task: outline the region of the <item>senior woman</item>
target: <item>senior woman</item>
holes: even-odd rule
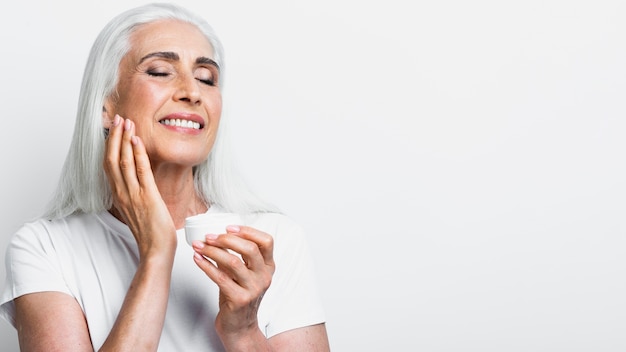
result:
[[[123,12],[106,25],[94,43],[85,69],[73,138],[57,190],[45,215],[25,225],[13,235],[6,253],[7,274],[0,307],[1,315],[16,327],[22,351],[155,351],[329,351],[323,310],[318,296],[314,273],[303,230],[289,218],[253,195],[236,176],[227,153],[224,130],[220,127],[224,66],[222,46],[210,26],[190,11],[172,4],[149,4]],[[231,216],[233,222],[220,234],[207,234],[205,241],[194,241],[192,246],[185,244],[184,219],[199,214]]]

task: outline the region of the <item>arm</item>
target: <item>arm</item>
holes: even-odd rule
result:
[[[131,230],[137,242],[139,253],[139,264],[115,323],[101,350],[106,351],[152,351],[157,349],[163,327],[167,305],[174,257],[177,243],[173,221],[154,181],[148,156],[141,140],[134,134],[134,123],[116,116],[108,137],[104,165],[112,191],[115,209]]]
[[[267,339],[258,327],[257,314],[260,303],[271,282],[275,267],[273,256],[274,246],[273,237],[254,228],[243,226],[228,226],[226,235],[216,236],[207,234],[206,243],[195,241],[193,245],[195,252],[194,259],[198,266],[220,287],[220,310],[216,319],[216,329],[227,351],[329,351],[329,344],[325,324],[320,324],[289,330]],[[233,254],[229,250],[240,254],[241,258]]]
[[[147,154],[140,140],[133,137],[134,125],[128,121],[125,125],[119,117],[111,128],[108,140],[104,167],[111,185],[116,209],[130,228],[137,242],[139,253],[139,265],[128,290],[117,319],[101,350],[126,351],[143,351],[156,350],[162,330],[169,293],[169,287],[176,244],[175,227],[153,179]],[[15,317],[21,349],[27,351],[93,351],[86,319],[78,302],[67,294],[58,292],[41,292],[21,296],[15,299],[16,312]]]
[[[106,351],[153,351],[157,349],[163,327],[169,294],[171,275],[177,242],[174,223],[156,185],[151,169],[150,162],[142,142],[135,134],[134,124],[116,115],[108,137],[104,165],[112,191],[115,209],[131,230],[137,242],[139,253],[139,264],[115,323],[101,350]]]
[[[58,292],[41,292],[23,295],[15,299],[16,312],[15,317],[20,349],[24,351],[74,351],[78,352],[85,351],[93,351],[86,321],[80,306],[74,298],[64,293]]]
[[[77,352],[93,350],[86,320],[80,305],[73,297],[61,292],[40,292],[21,296],[15,299],[16,315],[16,327],[21,351],[70,351]],[[161,265],[155,261],[150,263],[141,264],[132,282],[113,329],[101,350],[123,351],[128,350],[136,351],[155,350],[158,345],[167,301],[167,294],[169,286],[168,263]]]
[[[326,352],[330,351],[329,341],[325,324],[318,324],[314,325],[291,330],[284,332],[270,338],[269,342],[272,347],[272,351],[299,351],[322,352]]]
[[[219,288],[219,311],[216,318],[215,327],[220,338],[227,351],[271,351],[271,347],[267,340],[258,327],[257,314],[262,297],[270,285],[275,266],[273,258],[273,238],[269,235],[248,227],[228,226],[228,235],[206,235],[206,242],[194,241],[193,246],[195,251],[194,258],[196,263]],[[241,258],[228,251],[229,249],[240,254]]]
[[[172,264],[170,260],[155,259],[141,261],[126,296],[115,323],[110,333],[100,351],[156,351],[158,346],[164,322],[169,292],[170,279]]]

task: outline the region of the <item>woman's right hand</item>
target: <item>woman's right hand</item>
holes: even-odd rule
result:
[[[141,139],[135,135],[135,126],[132,121],[116,115],[110,127],[105,149],[104,168],[111,188],[115,215],[121,218],[131,230],[138,244],[140,258],[153,254],[167,252],[173,256],[176,246],[176,229],[167,207],[156,185],[147,153],[144,145]]]
[[[119,351],[136,350],[136,346],[142,346],[147,350],[157,350],[163,326],[166,312],[174,258],[177,242],[175,225],[167,207],[156,185],[149,159],[142,140],[135,133],[135,124],[116,115],[109,132],[105,150],[104,167],[111,188],[115,215],[128,225],[137,242],[140,261],[114,325],[101,350],[106,351]]]

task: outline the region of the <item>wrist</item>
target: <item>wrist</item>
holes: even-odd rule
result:
[[[226,333],[217,328],[217,332],[226,350],[230,352],[254,352],[269,351],[271,350],[267,339],[265,336],[257,326],[256,326],[245,331],[240,330],[236,332],[230,332]]]

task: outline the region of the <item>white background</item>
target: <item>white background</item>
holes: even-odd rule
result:
[[[328,320],[327,324],[333,351],[534,351],[626,351],[626,2],[617,0],[444,1],[195,1],[179,2],[202,13],[213,24],[226,49],[225,115],[231,120],[240,167],[255,188],[306,227],[317,264]],[[115,14],[144,1],[39,1],[14,1],[0,10],[0,104],[4,121],[0,133],[0,153],[2,162],[0,244],[3,251],[10,236],[22,223],[39,214],[54,187],[70,141],[82,70],[91,44],[101,27]],[[2,351],[17,351],[16,331],[4,321],[0,325]]]

